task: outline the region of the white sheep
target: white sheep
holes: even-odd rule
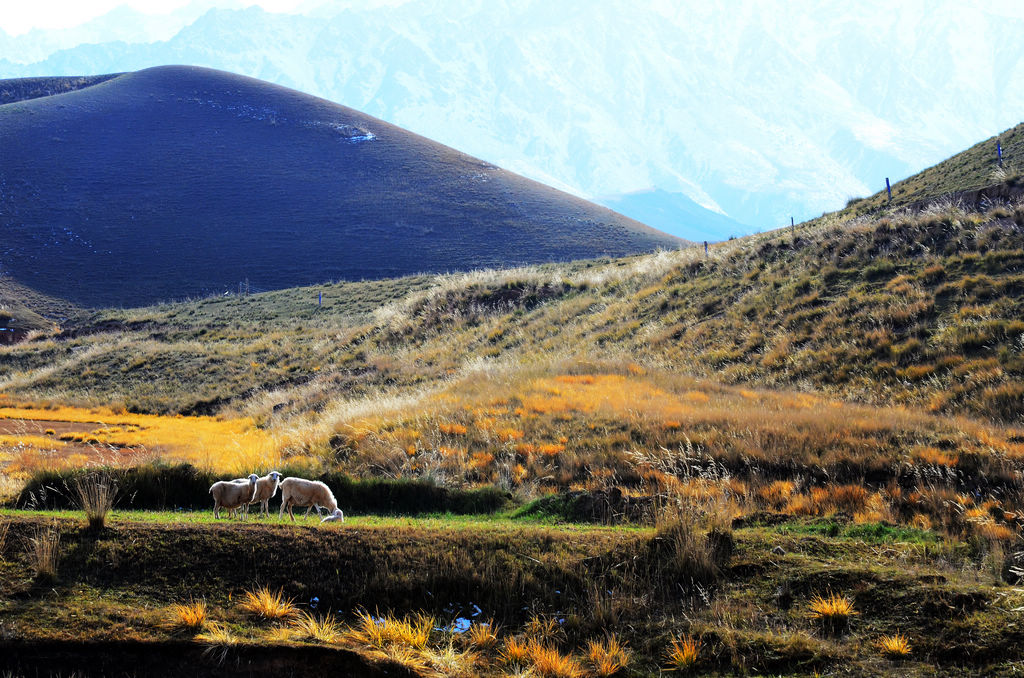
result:
[[[255,474],[250,474],[247,479],[220,481],[213,484],[209,491],[213,497],[215,504],[214,508],[215,518],[219,518],[219,510],[224,507],[230,511],[240,507],[243,512],[243,518],[247,515],[249,503],[253,500],[257,490],[257,482],[260,478]]]
[[[283,514],[286,509],[294,523],[293,507],[307,507],[304,517],[308,516],[310,510],[316,505],[319,515],[319,508],[324,507],[330,510],[331,514],[321,520],[321,523],[329,521],[339,521],[344,522],[344,514],[337,506],[335,498],[327,485],[321,482],[292,477],[288,477],[280,483],[282,498],[279,520],[283,520]]]
[[[256,484],[256,492],[249,504],[261,503],[259,515],[267,515],[269,518],[269,501],[277,492],[281,476],[280,472],[274,471],[270,471],[266,476],[259,478]],[[237,479],[233,482],[248,482],[248,479]]]

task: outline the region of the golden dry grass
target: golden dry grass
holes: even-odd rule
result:
[[[31,452],[41,450],[59,450],[70,442],[103,447],[142,449],[164,460],[189,462],[199,467],[225,473],[232,473],[267,468],[280,464],[280,441],[266,431],[258,428],[250,418],[228,419],[204,417],[161,416],[118,412],[105,408],[79,408],[64,406],[33,406],[28,404],[8,405],[0,408],[0,419],[71,422],[84,425],[86,432],[68,435],[67,441],[32,435],[7,435],[0,438],[0,449],[6,449],[13,470],[26,473],[45,468],[61,468],[67,466],[62,455],[40,456]],[[20,445],[23,449],[11,452],[10,445]]]
[[[205,601],[201,600],[182,604],[174,604],[169,608],[166,623],[169,628],[185,630],[196,634],[203,629],[208,619],[208,609]]]
[[[880,637],[877,644],[881,653],[890,658],[897,659],[908,657],[912,653],[912,648],[906,636],[898,632],[892,635],[887,635]]]
[[[332,615],[317,617],[304,611],[300,616],[292,620],[289,624],[290,629],[302,640],[326,644],[332,643],[339,639],[342,634],[341,629]]]
[[[404,618],[399,618],[384,614],[378,618],[363,610],[357,616],[357,621],[345,635],[348,640],[378,648],[382,648],[391,645],[398,645],[420,650],[426,647],[435,624],[435,619],[427,615],[420,614]]]
[[[486,622],[477,622],[472,624],[464,634],[464,638],[465,642],[477,648],[484,650],[488,650],[496,645],[498,640],[497,635],[498,628],[492,619]]]
[[[511,636],[505,638],[501,646],[499,653],[499,658],[505,663],[509,665],[524,667],[528,665],[531,657],[529,644],[525,641],[517,637]]]
[[[610,634],[605,638],[599,641],[592,640],[588,642],[585,652],[585,656],[593,674],[602,678],[616,675],[626,670],[630,661],[631,653],[627,647],[616,638],[614,634]]]
[[[528,643],[529,660],[535,672],[544,678],[580,678],[586,674],[579,661],[570,655],[563,654],[556,648],[532,638]]]
[[[282,590],[273,592],[264,586],[253,591],[247,591],[243,600],[240,604],[241,608],[252,615],[261,619],[273,621],[294,617],[300,612],[291,599],[285,599]]]
[[[688,671],[693,669],[699,659],[701,650],[703,645],[701,641],[690,636],[686,636],[682,638],[673,637],[670,645],[666,652],[666,659],[669,665],[670,670],[681,671]]]

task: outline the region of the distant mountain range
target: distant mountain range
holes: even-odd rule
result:
[[[601,207],[507,171],[354,110],[266,82],[205,68],[159,67],[109,78],[41,79],[0,82],[0,176],[0,273],[41,293],[87,306],[136,305],[191,296],[283,288],[341,279],[374,278],[628,254],[678,247],[687,243]]]
[[[300,15],[273,14],[257,9],[200,11],[195,5],[163,24],[127,11],[110,14],[73,31],[0,36],[0,77],[102,74],[177,62],[208,66],[264,79],[344,104],[552,186],[617,207],[642,222],[653,211],[670,218],[658,227],[693,240],[765,230],[815,216],[884,187],[885,177],[898,180],[1020,121],[1024,100],[1024,14],[1018,3],[961,1],[821,3],[808,0],[766,0],[717,3],[563,0],[417,0],[402,2],[330,2]],[[734,219],[741,227],[717,230],[715,215]]]

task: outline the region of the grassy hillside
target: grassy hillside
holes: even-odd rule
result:
[[[73,91],[0,105],[0,132],[5,142],[0,160],[0,223],[5,235],[0,247],[0,272],[36,290],[87,306],[136,306],[157,301],[238,291],[241,284],[260,291],[339,280],[354,280],[647,252],[685,243],[603,208],[511,173],[348,108],[261,81],[198,67],[162,67],[117,76]],[[1,88],[31,90],[31,84],[6,80]]]
[[[726,674],[1013,675],[1021,661],[1019,624],[1024,492],[1024,206],[1018,201],[940,201],[856,216],[854,207],[801,226],[696,249],[466,273],[351,282],[137,308],[68,313],[61,326],[0,350],[0,494],[19,499],[10,524],[0,521],[0,601],[6,633],[0,668],[32,676],[39,647],[119,674],[127,665],[109,657],[163,657],[148,673],[218,675],[243,668],[258,676],[331,662],[368,675],[547,676],[658,675],[665,670]],[[203,507],[212,479],[271,470],[326,481],[349,516],[345,523],[216,522]],[[75,483],[98,478],[124,490],[119,508],[178,508],[173,512],[119,511],[102,530],[84,528],[80,511],[25,511],[75,505]],[[312,617],[270,622],[242,607],[255,582],[281,592]],[[208,607],[206,622],[185,628],[175,606],[201,601]],[[992,194],[1012,195],[1015,179]]]
[[[847,211],[855,215],[866,214],[887,207],[902,207],[945,196],[956,197],[969,192],[972,198],[977,199],[976,192],[987,187],[997,187],[990,197],[995,199],[1021,195],[1024,191],[1021,178],[1024,167],[1024,124],[1020,124],[972,147],[934,166],[901,181],[891,178],[892,188],[892,202],[884,189],[866,198],[851,200]],[[997,141],[1002,147],[1002,160],[1000,164],[997,153]]]
[[[3,350],[4,390],[30,398],[63,398],[86,404],[121,403],[134,411],[203,412],[225,404],[266,414],[268,406],[286,401],[293,413],[320,406],[335,397],[436,383],[478,364],[519,365],[605,361],[687,373],[757,387],[810,389],[839,398],[880,405],[902,404],[947,414],[964,413],[1011,423],[1021,415],[1021,292],[1024,212],[1021,207],[995,207],[981,213],[943,204],[883,218],[834,219],[714,246],[708,258],[696,250],[495,272],[336,285],[241,298],[222,298],[129,311],[103,310],[51,337]]]

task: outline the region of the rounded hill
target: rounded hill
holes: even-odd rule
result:
[[[51,88],[58,93],[0,104],[0,229],[0,272],[34,289],[87,306],[130,305],[237,290],[246,280],[252,290],[276,289],[333,280],[373,278],[638,253],[687,243],[611,211],[525,178],[344,106],[254,79],[199,67],[167,66]],[[19,91],[16,81],[0,81],[0,90]]]

